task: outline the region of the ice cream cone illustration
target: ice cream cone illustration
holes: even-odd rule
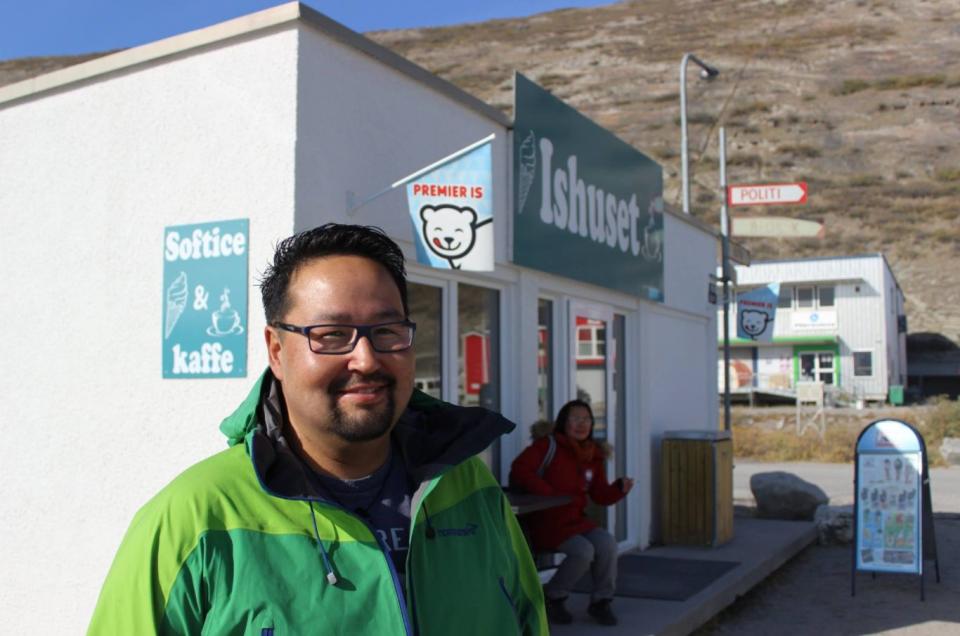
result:
[[[183,312],[186,305],[188,293],[187,276],[185,272],[181,271],[177,277],[168,288],[166,292],[166,308],[164,338],[168,338]]]

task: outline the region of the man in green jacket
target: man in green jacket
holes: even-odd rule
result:
[[[220,424],[232,447],[187,469],[137,513],[108,574],[89,629],[89,634],[253,634],[257,636],[296,634],[547,634],[542,589],[526,543],[499,484],[476,454],[514,426],[499,415],[479,408],[463,408],[436,401],[413,389],[415,325],[409,319],[403,254],[395,244],[376,228],[328,224],[281,241],[261,285],[268,326],[265,331],[270,366],[238,409]]]

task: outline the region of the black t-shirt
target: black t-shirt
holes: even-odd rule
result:
[[[409,545],[409,530],[413,487],[400,453],[392,450],[385,464],[368,476],[353,480],[343,480],[315,472],[317,481],[322,490],[331,500],[364,519],[371,527],[390,556],[402,583],[405,570],[405,561]]]

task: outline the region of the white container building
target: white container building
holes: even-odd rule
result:
[[[748,266],[736,266],[737,292],[742,293],[759,286],[778,283],[780,287],[772,343],[736,338],[735,304],[731,308],[731,388],[733,393],[762,399],[795,398],[797,381],[822,382],[830,399],[837,403],[877,402],[902,399],[902,392],[907,380],[906,339],[906,317],[904,313],[904,296],[885,257],[877,254],[790,260],[754,261]],[[719,359],[719,389],[723,389],[723,360],[721,352]],[[721,345],[723,336],[721,320],[717,335]]]

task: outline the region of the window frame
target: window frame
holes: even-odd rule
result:
[[[809,286],[796,286],[794,289],[794,299],[795,305],[798,310],[809,310],[816,309],[817,305],[817,299],[816,286],[811,285]],[[809,289],[810,295],[810,305],[802,305],[800,296],[801,292]]]
[[[858,378],[867,378],[874,377],[875,373],[875,366],[873,363],[873,355],[874,351],[871,349],[864,349],[862,350],[855,350],[851,352],[851,360],[853,367],[853,377]],[[858,373],[857,354],[864,354],[869,355],[869,365],[870,373],[866,374]]]
[[[832,309],[836,307],[836,285],[824,285],[822,286],[818,285],[816,289],[816,296],[815,301],[818,308],[824,308],[824,307]],[[831,288],[833,297],[830,305],[825,305],[822,303],[821,290]]]

